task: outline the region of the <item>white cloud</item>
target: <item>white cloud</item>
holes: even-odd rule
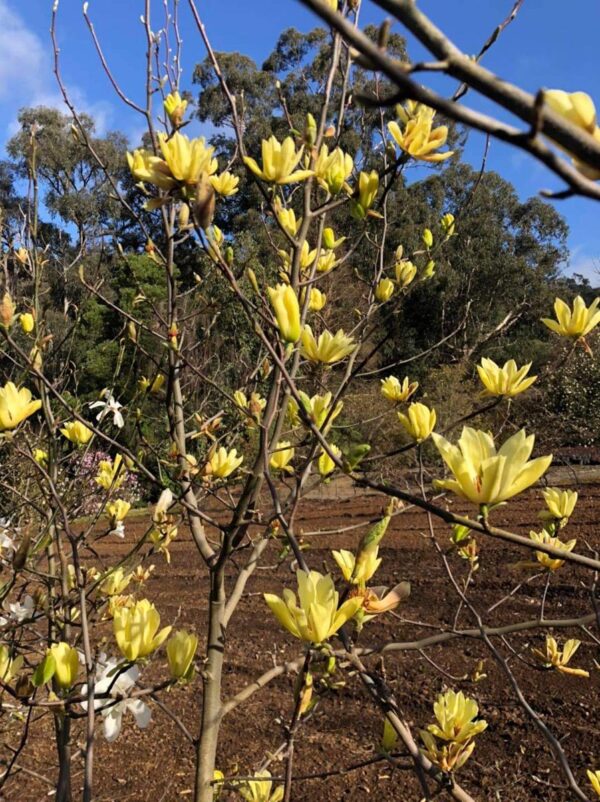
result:
[[[42,91],[47,81],[48,55],[39,37],[25,25],[24,21],[11,8],[8,0],[0,0],[0,101],[14,95],[14,87],[19,86],[19,96],[22,97]]]
[[[600,285],[600,254],[594,256],[585,252],[582,246],[577,246],[572,250],[568,266],[565,272],[569,275],[579,274],[588,279],[593,287]]]
[[[23,18],[17,14],[14,8],[16,0],[0,0],[0,105],[9,104],[14,115],[3,133],[8,138],[18,132],[19,128],[14,108],[15,86],[18,86],[19,108],[26,107],[47,106],[68,114],[68,110],[54,77],[51,64],[52,57],[49,41],[45,44],[36,33],[27,26]],[[84,91],[76,86],[66,85],[70,99],[77,111],[89,114],[96,121],[96,134],[102,136],[108,131],[114,117],[113,105],[106,101],[91,102],[86,96]]]

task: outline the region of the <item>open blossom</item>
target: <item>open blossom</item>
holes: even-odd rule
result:
[[[238,192],[239,177],[236,176],[228,171],[226,171],[218,175],[210,176],[210,182],[216,193],[225,197],[230,197]]]
[[[389,401],[396,403],[407,401],[416,391],[419,385],[418,382],[410,382],[408,377],[405,377],[402,382],[395,376],[389,376],[381,380],[381,394]]]
[[[124,424],[124,419],[121,410],[124,406],[114,398],[112,394],[108,393],[105,396],[105,400],[100,400],[90,404],[90,409],[98,408],[101,410],[96,417],[97,422],[101,422],[106,416],[112,416],[113,420],[113,424],[119,428],[123,428]]]
[[[290,464],[290,463],[294,456],[295,450],[289,441],[278,441],[269,460],[269,465],[272,470],[293,473],[294,469]]]
[[[417,274],[417,268],[411,261],[405,260],[401,260],[395,264],[395,274],[398,284],[403,288],[405,288],[411,284]]]
[[[562,336],[577,340],[589,334],[600,322],[600,311],[597,307],[600,303],[600,297],[596,298],[588,308],[581,296],[577,296],[573,302],[572,309],[560,298],[555,299],[554,308],[556,319],[542,318],[542,322],[553,331]]]
[[[547,488],[542,491],[542,495],[546,504],[546,509],[539,514],[542,519],[548,521],[558,521],[561,527],[565,524],[572,515],[578,498],[578,492],[568,489],[562,490],[558,488]]]
[[[238,789],[241,796],[248,802],[281,802],[284,797],[284,785],[279,785],[274,788],[271,779],[271,774],[267,769],[254,775],[255,779],[245,781]]]
[[[577,543],[576,538],[565,542],[556,537],[551,536],[545,529],[540,533],[530,531],[530,539],[536,542],[559,549],[568,553],[572,551]],[[564,560],[545,553],[541,551],[535,551],[534,553],[540,565],[552,572],[556,571],[564,564]]]
[[[437,420],[436,411],[419,402],[413,402],[409,406],[406,414],[398,412],[398,418],[404,428],[411,437],[417,442],[421,442],[428,438],[432,433]]]
[[[378,547],[367,553],[361,561],[360,566],[357,566],[357,560],[353,552],[343,549],[336,551],[332,551],[332,555],[346,581],[355,584],[363,584],[369,580],[374,574],[382,562],[382,558],[378,557]]]
[[[2,387],[0,387],[0,431],[11,430],[15,428],[24,420],[41,408],[41,400],[34,400],[29,389],[24,387],[19,388],[12,382],[8,382]]]
[[[415,159],[431,162],[442,162],[453,155],[453,151],[437,152],[446,142],[448,134],[448,128],[444,125],[433,128],[433,123],[436,111],[422,104],[409,100],[405,107],[399,106],[396,109],[397,114],[404,126],[402,130],[396,121],[388,122],[388,129],[394,140],[399,147]]]
[[[127,698],[134,688],[139,676],[139,670],[137,666],[130,666],[125,672],[115,658],[107,659],[105,654],[101,654],[97,666],[93,705],[95,710],[102,715],[104,726],[104,734],[107,741],[112,742],[117,738],[121,731],[123,715],[128,711],[133,715],[137,726],[141,729],[145,729],[149,725],[151,718],[150,708],[140,699]],[[87,685],[83,685],[81,693],[83,697],[87,697]],[[82,707],[87,711],[87,701],[81,701]]]
[[[296,637],[307,642],[318,644],[325,642],[356,614],[361,605],[361,599],[347,599],[338,609],[339,597],[332,578],[329,574],[323,575],[315,571],[307,572],[300,570],[296,573],[298,585],[298,603],[295,593],[287,588],[283,590],[283,598],[270,594],[264,594],[265,600],[281,625]]]
[[[355,350],[356,346],[353,338],[345,334],[341,329],[334,335],[327,330],[321,333],[317,338],[313,335],[311,327],[307,325],[303,328],[301,337],[302,341],[302,352],[303,356],[313,362],[327,364],[333,364],[343,359]]]
[[[536,380],[538,376],[527,377],[531,364],[530,362],[518,369],[516,363],[513,359],[507,361],[502,368],[492,360],[484,357],[477,369],[480,378],[485,388],[484,395],[512,398],[528,389]]]
[[[335,148],[330,154],[327,145],[322,145],[315,164],[315,173],[318,183],[332,195],[337,195],[344,188],[349,189],[346,182],[352,173],[354,165],[352,157],[348,154],[344,153],[341,148]]]
[[[98,467],[98,472],[95,478],[95,482],[106,491],[119,488],[123,482],[126,476],[126,472],[123,463],[122,455],[117,454],[114,461],[109,460],[101,460]]]
[[[554,668],[560,672],[569,675],[589,678],[589,672],[583,669],[572,667],[568,665],[581,644],[580,640],[574,639],[570,639],[566,641],[562,650],[559,649],[555,638],[547,634],[544,649],[533,649],[533,654],[548,668]]]
[[[444,461],[455,478],[435,481],[436,486],[450,491],[479,505],[497,504],[507,500],[531,486],[546,472],[552,460],[551,455],[529,460],[536,438],[522,430],[510,437],[497,451],[492,434],[465,426],[457,445],[452,444],[439,434],[433,433],[434,442]]]
[[[223,479],[231,475],[243,462],[243,456],[237,456],[237,449],[232,449],[228,451],[223,447],[218,447],[211,455],[208,462],[209,470],[209,475]]]
[[[312,170],[295,170],[303,154],[303,146],[297,151],[293,138],[288,137],[281,143],[272,135],[268,140],[262,140],[262,170],[254,158],[244,157],[245,164],[257,177],[264,181],[279,184],[295,183],[306,179],[313,175]]]
[[[60,429],[60,431],[66,439],[76,445],[86,445],[93,436],[93,431],[80,421],[76,420],[77,421],[70,421],[65,423],[64,427]]]
[[[158,648],[167,638],[172,628],[168,626],[159,631],[160,623],[160,615],[153,604],[146,599],[142,599],[129,608],[123,608],[115,611],[113,622],[114,634],[119,648],[126,659],[132,661],[146,657]]]
[[[449,690],[445,693],[439,695],[434,706],[434,713],[436,717],[436,723],[428,725],[427,730],[420,730],[420,736],[425,746],[424,754],[445,772],[451,772],[460,768],[470,756],[475,746],[474,738],[487,728],[487,721],[478,718],[479,709],[476,702],[462,693]]]

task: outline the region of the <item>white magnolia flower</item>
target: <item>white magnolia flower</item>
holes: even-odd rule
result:
[[[112,415],[113,419],[113,424],[119,428],[124,427],[124,419],[120,410],[123,408],[123,405],[115,399],[111,393],[105,393],[105,400],[100,400],[90,404],[90,409],[96,408],[100,408],[100,411],[96,417],[96,421],[101,422],[107,415]]]
[[[0,616],[0,626],[3,626],[9,623],[20,623],[25,620],[33,618],[35,606],[33,598],[29,595],[24,595],[22,602],[9,603],[6,607],[8,613],[8,617]]]
[[[108,534],[114,535],[122,539],[124,539],[125,534],[124,521],[117,521],[115,526]]]
[[[132,713],[139,728],[144,729],[149,725],[151,718],[151,709],[140,699],[122,698],[128,694],[135,685],[139,675],[139,669],[134,665],[125,671],[119,672],[117,659],[106,659],[106,654],[100,654],[97,666],[94,690],[94,709],[100,712],[104,720],[104,732],[107,742],[113,742],[120,734],[123,714],[128,710]],[[82,687],[82,696],[87,695],[87,684]],[[96,698],[100,695],[110,693],[110,697]],[[82,702],[82,707],[87,710],[87,702]],[[113,701],[120,698],[122,701]]]
[[[0,554],[5,550],[11,552],[15,552],[16,548],[13,539],[9,536],[8,532],[10,528],[10,521],[7,517],[0,519]]]

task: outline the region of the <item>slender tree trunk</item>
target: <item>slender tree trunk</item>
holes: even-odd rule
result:
[[[225,639],[225,598],[223,566],[218,566],[211,575],[210,611],[207,650],[207,659],[203,679],[203,702],[200,733],[197,749],[196,776],[194,802],[212,802],[214,790],[213,783],[221,715],[221,686]]]
[[[56,802],[72,802],[71,787],[71,761],[70,738],[70,719],[58,715],[55,720],[56,730],[56,738],[59,766],[59,773],[56,791]]]

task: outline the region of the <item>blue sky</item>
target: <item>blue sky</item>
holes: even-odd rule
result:
[[[600,25],[600,3],[596,0],[574,0],[568,5],[562,0],[525,0],[520,15],[486,56],[486,66],[533,93],[541,87],[588,91],[600,105],[600,75],[597,36]],[[52,0],[0,0],[0,147],[14,131],[17,108],[36,104],[61,105],[52,73],[49,28]],[[119,128],[136,140],[142,129],[140,118],[120,105],[98,63],[82,14],[80,0],[60,0],[58,32],[64,78],[77,105],[95,116],[101,130]],[[215,50],[235,50],[248,54],[260,63],[269,53],[280,31],[289,26],[307,30],[314,25],[314,17],[295,0],[196,0]],[[89,11],[114,73],[124,91],[139,101],[144,71],[144,32],[139,20],[144,0],[90,0]],[[511,8],[514,0],[455,0],[451,4],[440,0],[420,0],[420,7],[467,53],[476,53],[492,30]],[[587,199],[572,199],[556,204],[570,225],[571,272],[581,272],[597,284],[600,265],[600,204]],[[557,179],[526,155],[494,141],[487,164],[515,184],[522,199],[537,193],[541,188],[562,189]],[[205,54],[188,12],[187,0],[180,0],[184,46],[182,87],[189,88],[192,67]],[[483,153],[483,137],[472,132],[464,156],[478,167]],[[361,22],[381,21],[383,12],[364,0]],[[465,99],[472,107],[490,112],[492,106],[472,92]],[[454,84],[435,76],[431,83],[440,90],[450,92]],[[408,36],[411,57],[426,57],[421,47]],[[158,28],[162,2],[153,0]]]

